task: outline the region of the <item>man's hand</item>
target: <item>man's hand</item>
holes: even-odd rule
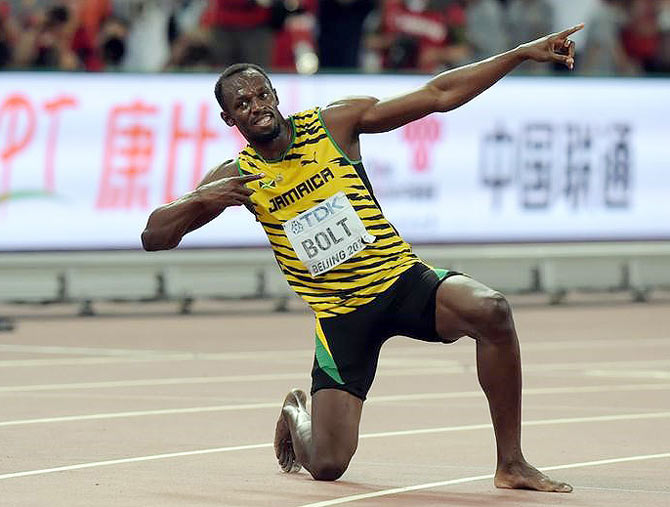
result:
[[[521,45],[520,48],[525,58],[539,62],[554,62],[563,64],[567,67],[572,70],[574,67],[575,45],[574,41],[569,40],[569,36],[585,28],[583,23],[566,30],[546,36],[540,39]]]
[[[246,175],[224,178],[208,183],[197,188],[196,192],[202,204],[210,211],[221,211],[227,207],[239,205],[247,205],[251,204],[250,197],[254,191],[246,187],[244,184],[261,179],[265,176],[263,173],[257,175]]]

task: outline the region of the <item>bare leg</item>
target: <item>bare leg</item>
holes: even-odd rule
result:
[[[294,388],[286,397],[275,432],[275,452],[282,470],[289,472],[298,470],[302,465],[317,480],[336,480],[344,473],[357,447],[358,439],[358,429],[363,401],[344,391],[333,389],[321,389],[312,398],[312,415],[306,410],[306,396],[304,392]]]
[[[521,425],[521,367],[519,345],[509,305],[502,295],[467,277],[455,276],[442,283],[437,292],[436,324],[439,335],[447,342],[466,334],[477,341],[477,357],[478,379],[488,399],[497,445],[497,465],[494,481],[495,487],[560,492],[571,492],[573,487],[565,483],[554,481],[526,462],[521,449],[520,429]]]

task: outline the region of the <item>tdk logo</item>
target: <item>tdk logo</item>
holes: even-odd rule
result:
[[[336,195],[323,203],[323,204],[313,208],[311,210],[300,215],[297,219],[303,222],[306,227],[310,228],[315,226],[331,217],[344,208],[343,199],[347,198],[343,195]]]

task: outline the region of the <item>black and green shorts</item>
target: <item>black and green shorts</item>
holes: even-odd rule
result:
[[[350,313],[333,317],[316,319],[316,350],[312,376],[312,394],[321,389],[330,388],[345,390],[364,401],[374,379],[381,347],[386,340],[394,336],[404,336],[428,342],[442,342],[435,328],[436,291],[442,281],[458,272],[432,268],[419,262],[403,273],[392,286],[373,300]]]

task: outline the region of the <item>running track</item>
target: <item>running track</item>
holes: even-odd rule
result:
[[[364,410],[359,449],[346,475],[335,483],[317,483],[305,472],[289,476],[278,471],[270,442],[280,403],[289,387],[308,388],[313,346],[313,320],[304,310],[282,315],[258,311],[203,312],[192,316],[126,314],[87,319],[55,314],[19,318],[17,331],[0,335],[0,504],[10,506],[326,506],[335,505],[370,506],[641,506],[670,506],[670,303],[641,304],[521,306],[515,312],[524,361],[524,443],[528,460],[576,486],[572,495],[496,490],[492,485],[494,446],[486,404],[475,379],[473,342],[466,338],[449,347],[393,338],[383,350],[377,379]]]

